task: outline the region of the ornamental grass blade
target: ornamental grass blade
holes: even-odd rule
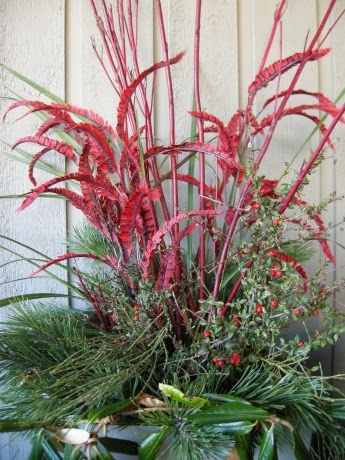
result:
[[[1,67],[8,72],[13,75],[17,78],[38,91],[50,99],[55,102],[61,103],[65,103],[65,101],[51,92],[45,88],[27,77],[26,77],[13,69],[10,68],[5,65],[0,63],[0,67]]]
[[[172,428],[168,426],[163,426],[157,431],[149,435],[145,439],[141,444],[139,451],[139,460],[156,460],[156,454],[166,438],[171,432]]]
[[[71,298],[73,297],[67,294],[47,293],[27,293],[25,294],[21,294],[16,296],[4,298],[5,299],[0,299],[0,308],[5,307],[21,302],[25,301],[32,300],[47,298]],[[75,296],[72,298],[81,299],[83,299],[80,297],[75,297]]]

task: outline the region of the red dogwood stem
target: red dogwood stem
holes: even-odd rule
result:
[[[200,86],[200,57],[199,59],[200,51],[200,34],[201,8],[202,0],[197,0],[196,7],[195,27],[194,44],[194,93],[196,110],[201,113]],[[205,242],[204,225],[199,225],[199,256],[200,278],[199,299],[202,300],[205,298],[204,283],[205,285],[205,275],[206,253]],[[199,170],[200,192],[200,210],[204,211],[205,207],[205,158],[204,153],[199,152]],[[198,118],[197,120],[198,136],[198,141],[202,143],[204,142],[203,124],[202,120]]]

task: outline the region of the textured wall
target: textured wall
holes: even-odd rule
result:
[[[107,119],[114,122],[116,111],[116,98],[109,84],[105,80],[91,49],[90,35],[99,38],[87,0],[0,0],[0,61],[28,76],[70,102],[97,111]],[[269,32],[277,0],[204,0],[202,18],[201,95],[203,108],[227,122],[236,108],[245,106],[247,88],[255,75]],[[19,200],[0,200],[0,234],[13,238],[53,256],[64,252],[64,242],[67,230],[72,228],[79,219],[78,214],[66,207],[63,200],[40,200],[23,213],[15,214]],[[172,55],[182,50],[188,51],[185,58],[173,71],[175,85],[177,138],[181,140],[189,136],[190,120],[186,113],[192,105],[192,71],[194,0],[162,0],[168,35],[169,48]],[[343,42],[345,34],[344,18],[332,35],[328,44],[335,49],[332,54],[319,62],[308,65],[299,85],[313,91],[321,90],[334,99],[345,85],[345,58]],[[291,0],[284,16],[283,41],[283,56],[302,50],[307,30],[313,32],[330,0]],[[345,129],[339,128],[336,135],[342,138],[336,142],[336,167],[332,158],[328,159],[322,167],[320,174],[313,174],[309,199],[316,201],[334,190],[339,194],[345,193]],[[271,161],[264,164],[268,177],[274,178],[279,164],[290,159],[303,142],[312,127],[307,120],[285,120],[271,147]],[[140,29],[140,57],[143,69],[162,56],[156,17],[153,11],[153,0],[140,0],[142,25]],[[0,195],[23,193],[29,189],[25,166],[0,156]],[[167,139],[168,114],[166,108],[167,94],[159,85],[166,79],[163,71],[157,78],[158,87],[155,108],[155,132],[158,139]],[[12,114],[5,125],[0,124],[0,140],[12,143],[16,138],[32,133],[35,122],[35,116],[13,124],[16,114]],[[20,289],[48,291],[62,288],[42,278],[17,285],[0,284],[0,297],[18,294]],[[326,349],[320,356],[329,372],[332,365],[334,372],[345,372],[344,355],[345,339],[333,349]],[[6,86],[27,98],[37,98],[38,94],[1,70],[0,75],[0,95],[10,95]],[[27,264],[10,263],[0,272],[1,282],[29,275],[31,269]],[[1,459],[25,459],[17,444],[7,444],[0,454]],[[336,202],[329,210],[329,220],[341,222],[345,213],[345,203]],[[345,259],[336,243],[345,244],[344,232],[336,231],[334,235],[334,249],[339,255],[339,273],[345,274],[342,264]],[[48,161],[62,171],[65,167],[63,159],[51,156]],[[0,265],[11,260],[11,256],[0,248]],[[272,61],[279,59],[279,51],[277,46],[267,60]],[[345,7],[345,0],[338,0],[338,12]],[[1,113],[9,101],[1,100]],[[341,308],[344,300],[340,296],[336,300]],[[2,143],[0,151],[9,151]],[[261,91],[260,97],[265,98],[266,91]]]

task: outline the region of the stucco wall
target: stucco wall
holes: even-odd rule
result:
[[[98,37],[89,2],[85,0],[0,0],[0,62],[19,71],[73,104],[91,108],[113,123],[116,112],[116,97],[103,75],[92,51],[90,36]],[[245,105],[247,88],[255,75],[270,29],[277,0],[204,0],[202,19],[201,93],[202,107],[226,121],[237,108]],[[17,215],[18,199],[0,200],[0,234],[18,240],[51,256],[63,253],[66,235],[79,219],[77,213],[66,207],[63,200],[42,199],[25,211]],[[169,47],[172,55],[181,50],[187,50],[186,58],[172,71],[175,82],[177,133],[180,140],[188,137],[190,122],[186,112],[192,105],[192,64],[194,0],[162,0],[167,26]],[[344,17],[325,44],[333,47],[333,53],[322,60],[307,67],[299,86],[314,91],[322,91],[334,100],[345,85],[345,55],[344,50],[345,22]],[[283,57],[303,49],[307,30],[314,30],[329,0],[291,0],[284,16],[283,37]],[[330,159],[325,162],[318,174],[313,175],[310,198],[315,201],[335,190],[339,195],[345,192],[345,129],[339,128],[336,134],[335,151],[337,162]],[[154,0],[140,0],[142,25],[140,29],[140,55],[142,69],[161,58],[161,52],[157,22],[153,9]],[[307,120],[285,120],[271,148],[280,162],[289,160],[302,144],[312,127]],[[0,195],[13,195],[23,193],[30,188],[25,165],[0,156]],[[155,135],[161,139],[167,139],[168,114],[166,107],[166,93],[159,86],[162,76],[157,78],[157,99],[155,105]],[[34,118],[27,118],[14,125],[12,115],[6,124],[0,124],[0,139],[9,143],[33,132]],[[43,278],[20,282],[20,288],[11,284],[0,284],[1,297],[19,294],[19,289],[49,291],[63,288]],[[40,98],[38,94],[2,70],[0,76],[0,95],[12,97],[7,87],[26,98]],[[329,348],[319,355],[328,371],[345,372],[344,354],[345,339],[333,349]],[[29,275],[31,268],[26,264],[10,263],[1,272],[1,282]],[[0,459],[25,459],[25,454],[18,443],[7,444],[4,440]],[[344,274],[345,257],[336,243],[345,244],[344,232],[335,231],[333,249],[339,256],[338,274]],[[340,222],[345,214],[345,202],[335,202],[325,219]],[[51,156],[48,161],[61,170],[68,167],[61,157]],[[275,177],[277,161],[264,164],[268,177]],[[0,249],[0,265],[10,261],[12,256]],[[278,45],[267,61],[279,59]],[[337,12],[345,8],[345,0],[338,0]],[[2,113],[9,100],[0,99]],[[335,300],[341,308],[343,299],[339,297]],[[10,151],[5,145],[0,144],[1,151]],[[264,90],[259,97],[265,98]]]

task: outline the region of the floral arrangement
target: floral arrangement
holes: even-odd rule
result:
[[[234,444],[241,460],[253,458],[255,445],[260,446],[259,458],[277,458],[277,448],[289,432],[296,458],[339,458],[345,451],[344,430],[338,420],[345,417],[343,398],[332,395],[335,389],[317,368],[308,369],[307,361],[312,351],[336,341],[344,330],[344,316],[331,305],[334,293],[343,286],[343,280],[331,285],[327,282],[328,266],[336,263],[328,241],[329,229],[321,216],[327,205],[338,198],[334,194],[316,205],[307,202],[303,195],[309,176],[333,147],[331,135],[336,124],[345,122],[345,104],[339,108],[323,94],[300,89],[297,81],[306,66],[331,52],[321,44],[340,17],[330,26],[326,26],[336,2],[331,0],[318,29],[306,42],[304,50],[267,65],[266,61],[278,30],[287,1],[282,0],[276,10],[272,30],[257,75],[248,88],[248,104],[225,122],[203,110],[199,88],[199,60],[201,0],[196,1],[194,60],[194,106],[191,112],[191,139],[180,143],[175,132],[174,99],[171,66],[178,66],[183,53],[170,57],[160,0],[156,3],[164,60],[143,71],[138,65],[137,45],[138,1],[117,1],[116,12],[102,0],[102,10],[91,0],[107,62],[94,46],[97,57],[119,98],[115,127],[90,110],[78,108],[53,98],[51,102],[18,100],[9,107],[6,113],[24,106],[43,121],[36,133],[19,139],[12,148],[31,142],[41,147],[29,163],[29,177],[33,185],[19,208],[22,212],[43,194],[60,195],[85,215],[87,223],[76,230],[69,242],[69,252],[40,266],[34,275],[57,264],[75,276],[75,283],[68,283],[72,295],[83,300],[86,309],[75,311],[44,303],[27,307],[24,295],[1,330],[0,353],[5,390],[1,411],[1,430],[25,430],[34,435],[34,447],[43,458],[62,458],[59,450],[64,449],[64,458],[113,458],[111,452],[127,451],[147,460],[159,457],[159,449],[168,435],[173,437],[161,458],[215,459],[226,458]],[[264,176],[260,169],[280,120],[292,115],[309,118],[321,136],[317,146],[295,173],[288,163],[278,179]],[[166,145],[156,144],[151,111],[155,92],[154,78],[157,71],[165,72],[169,102],[170,138]],[[141,424],[158,427],[140,444],[100,435],[100,430],[108,424],[125,425]],[[66,157],[75,169],[38,185],[34,169],[44,166],[43,157],[51,149]],[[253,109],[257,94],[269,84],[273,92],[258,111]],[[308,271],[305,266],[319,244],[324,256],[318,267]],[[87,259],[83,266],[66,267],[62,261]],[[303,429],[314,435],[310,448],[302,440]],[[316,330],[308,317],[322,317],[323,327]],[[285,90],[281,88],[281,75],[287,73],[292,76]],[[293,333],[295,322],[303,322],[303,334]],[[304,96],[308,102],[295,105],[294,96]],[[87,419],[87,429],[74,427]],[[4,306],[14,299],[3,299]]]

